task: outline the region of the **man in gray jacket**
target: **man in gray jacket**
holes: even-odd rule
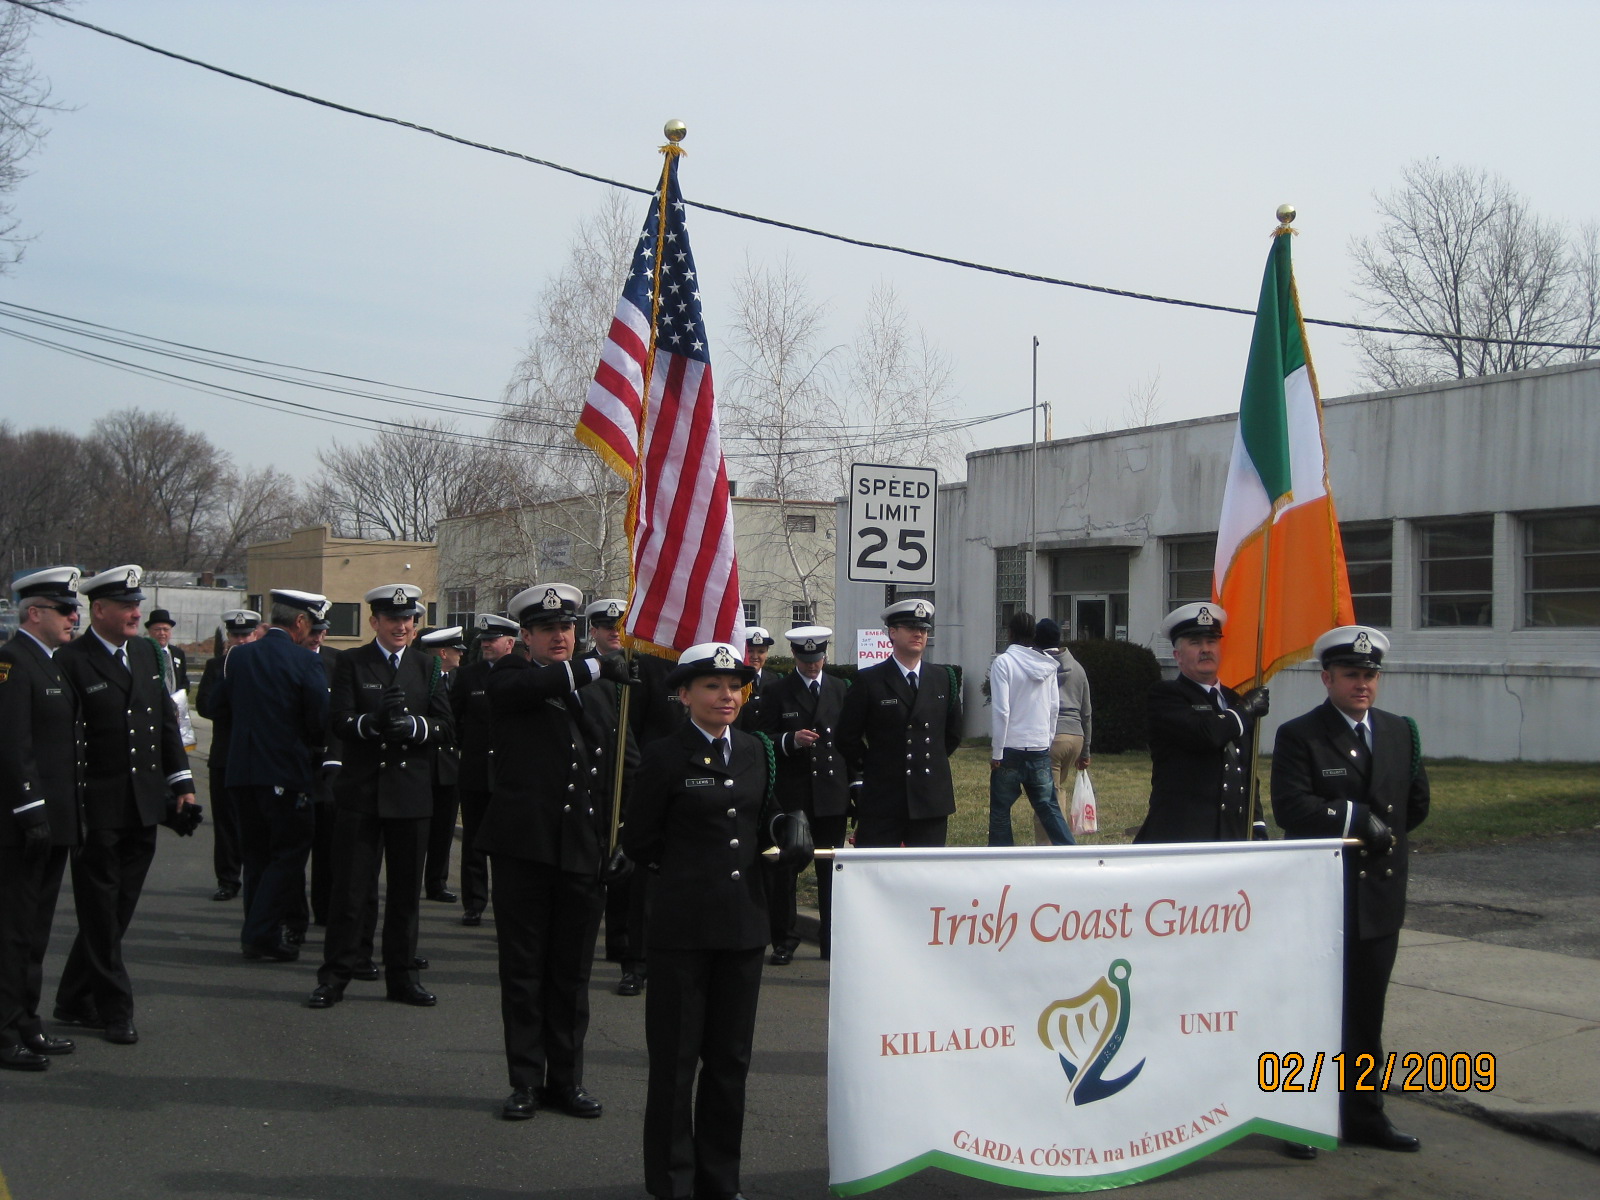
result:
[[[1036,625],[1034,643],[1036,648],[1057,659],[1057,680],[1060,698],[1055,735],[1050,750],[1052,776],[1058,805],[1063,813],[1070,813],[1071,797],[1074,771],[1087,769],[1090,763],[1092,739],[1092,708],[1089,681],[1083,667],[1063,645],[1061,627],[1053,620],[1044,617]],[[1051,844],[1042,822],[1034,816],[1035,845]]]

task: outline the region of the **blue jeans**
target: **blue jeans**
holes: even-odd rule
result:
[[[1010,812],[1020,791],[1024,791],[1053,845],[1071,845],[1074,841],[1056,801],[1049,750],[1030,751],[1008,747],[1003,749],[999,765],[990,772],[990,792],[989,846],[1014,846]]]

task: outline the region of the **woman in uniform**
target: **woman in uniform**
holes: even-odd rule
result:
[[[770,742],[735,728],[745,686],[755,674],[732,644],[712,642],[690,647],[667,678],[691,718],[679,731],[644,748],[622,841],[629,857],[650,872],[650,908],[646,937],[649,980],[645,1017],[649,1073],[643,1140],[646,1188],[660,1200],[732,1200],[739,1196],[739,1173],[746,1081],[750,1060],[768,921],[759,851],[771,844],[772,774]],[[805,821],[790,814],[783,860],[809,862],[809,837],[796,835]]]

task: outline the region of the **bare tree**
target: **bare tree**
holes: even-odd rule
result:
[[[511,453],[493,446],[486,447],[464,439],[452,421],[414,421],[399,429],[384,430],[363,446],[345,446],[335,442],[316,454],[320,468],[310,487],[313,508],[343,536],[412,541],[432,541],[440,518],[502,507],[513,499],[517,465]]]
[[[85,478],[84,454],[81,440],[73,434],[51,429],[37,429],[14,433],[8,425],[0,424],[0,557],[6,568],[11,571],[83,561],[78,539],[85,515],[82,501]]]
[[[1375,236],[1353,240],[1349,250],[1356,266],[1356,295],[1374,322],[1419,331],[1408,338],[1357,332],[1354,340],[1365,361],[1365,379],[1378,388],[1388,388],[1526,369],[1592,354],[1524,344],[1528,342],[1590,343],[1596,333],[1600,299],[1600,276],[1593,228],[1573,239],[1564,224],[1537,216],[1505,179],[1482,170],[1420,161],[1408,165],[1396,190],[1375,198],[1384,224]]]
[[[6,272],[21,256],[22,239],[17,233],[19,223],[10,197],[26,175],[22,163],[46,135],[41,115],[58,107],[49,102],[49,84],[36,73],[26,51],[27,39],[38,12],[7,3],[0,6],[0,275]],[[63,0],[41,0],[41,7],[58,7]]]
[[[248,546],[259,542],[284,538],[303,524],[299,519],[302,500],[298,485],[292,477],[271,467],[248,470],[231,478],[214,512],[207,557],[211,569],[218,572],[244,570]]]
[[[1128,387],[1122,407],[1114,414],[1103,411],[1101,419],[1095,422],[1085,421],[1085,427],[1091,434],[1108,433],[1121,430],[1139,428],[1156,423],[1164,405],[1160,393],[1161,371],[1158,369],[1145,379]]]

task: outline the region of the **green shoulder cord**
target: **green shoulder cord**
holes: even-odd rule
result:
[[[767,768],[767,778],[765,804],[770,807],[775,802],[775,776],[776,772],[774,743],[765,732],[756,731],[753,735],[761,741],[765,749]]]
[[[947,710],[947,715],[954,711],[959,695],[959,685],[954,665],[946,664],[944,668],[947,674],[949,682],[949,694]]]
[[[431,665],[430,670],[429,691],[430,701],[434,693],[436,686],[442,675],[441,659],[434,655],[428,655]]]
[[[1422,753],[1420,733],[1417,722],[1407,715],[1404,719],[1410,730],[1412,746],[1411,777],[1415,779],[1421,767]]]

